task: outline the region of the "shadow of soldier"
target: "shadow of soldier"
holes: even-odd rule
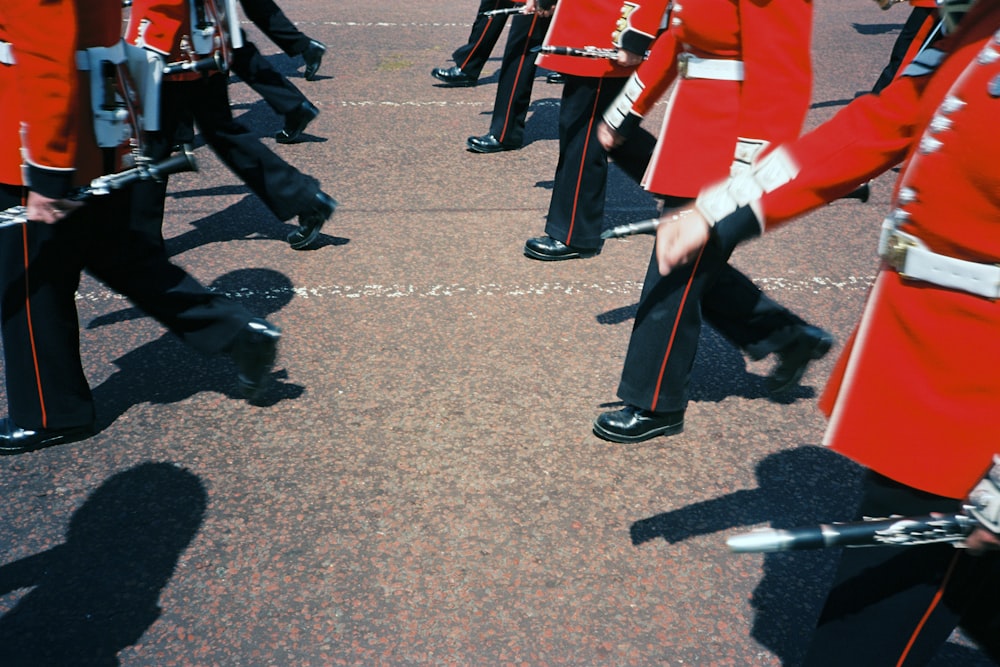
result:
[[[764,399],[775,404],[791,404],[799,400],[813,399],[817,391],[811,386],[801,383],[810,381],[808,373],[796,386],[779,393],[770,392],[767,387],[767,376],[748,371],[747,359],[741,351],[709,325],[705,323],[700,333],[698,348],[691,371],[688,398],[690,402],[717,403],[734,396],[750,399]],[[620,325],[636,317],[638,303],[599,313],[595,319],[601,325]],[[616,402],[601,406],[606,408],[620,403]]]
[[[98,428],[102,430],[115,421],[132,406],[142,403],[164,404],[178,402],[204,391],[220,392],[231,398],[242,400],[243,396],[237,385],[234,364],[226,355],[200,357],[169,332],[162,337],[139,347],[114,360],[119,369],[93,390],[98,408]],[[218,277],[209,287],[214,291],[223,293],[248,309],[254,315],[266,318],[285,306],[294,294],[291,282],[284,274],[270,269],[238,269]],[[272,371],[273,383],[262,398],[253,403],[260,406],[271,406],[283,400],[298,398],[304,387],[281,381],[287,378],[287,370]],[[88,329],[146,316],[138,309],[130,308],[96,318],[88,324]],[[281,345],[277,364],[281,363]]]
[[[278,220],[257,197],[251,194],[245,186],[224,186],[194,189],[171,192],[170,196],[175,199],[202,197],[211,197],[217,194],[236,194],[247,192],[246,196],[225,209],[185,224],[186,231],[165,239],[165,248],[169,257],[176,257],[190,250],[210,244],[239,240],[264,241],[280,241],[284,246],[288,234],[297,227],[296,219],[283,222]],[[349,239],[322,233],[312,247],[316,248],[349,244]]]
[[[854,519],[859,495],[862,468],[848,459],[823,447],[804,446],[768,455],[756,467],[758,488],[742,490],[634,522],[630,528],[631,541],[636,546],[658,538],[674,544],[692,537],[742,527],[755,527],[765,523],[778,530]],[[750,602],[755,611],[751,636],[780,659],[783,665],[802,664],[806,648],[836,569],[839,551],[835,549],[768,553],[763,555],[763,576],[754,591]],[[944,646],[931,664],[975,666],[992,664],[983,654],[971,647],[950,643]],[[749,559],[753,555],[733,555]]]
[[[31,587],[0,620],[0,663],[6,667],[87,667],[119,664],[117,652],[135,643],[160,615],[159,596],[173,574],[179,558],[199,530],[208,503],[205,488],[197,476],[173,464],[148,462],[114,475],[95,490],[71,518],[64,543],[49,550],[0,567],[0,595]]]

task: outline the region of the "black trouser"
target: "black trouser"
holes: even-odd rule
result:
[[[266,59],[252,42],[244,41],[244,46],[233,51],[229,69],[263,98],[273,110],[280,115],[287,115],[309,101],[304,94]]]
[[[755,358],[761,358],[791,342],[803,320],[765,295],[745,276],[727,263],[728,259],[716,244],[709,241],[696,261],[676,269],[666,276],[659,274],[654,248],[647,270],[617,395],[628,404],[658,412],[678,411],[686,408],[690,376],[704,319],[726,338]]]
[[[9,417],[17,426],[31,430],[89,425],[96,419],[90,388],[83,371],[79,347],[79,326],[75,296],[83,270],[130,300],[194,348],[209,354],[225,350],[252,316],[238,304],[203,287],[185,271],[169,261],[162,248],[134,231],[129,225],[129,192],[121,191],[90,199],[86,205],[58,224],[27,223],[0,230],[0,303]],[[21,188],[0,185],[0,210],[19,203]]]
[[[875,547],[844,549],[833,584],[820,617],[805,660],[807,667],[922,665],[931,659],[958,624],[995,661],[1000,661],[1000,554],[973,556],[946,544],[903,547]],[[856,518],[919,515],[935,512],[954,513],[960,510],[960,501],[924,493],[869,471],[864,480],[864,492]],[[941,456],[962,456],[960,442],[951,449],[943,445]]]
[[[302,173],[277,155],[261,142],[260,138],[233,118],[228,95],[228,77],[224,74],[213,75],[189,81],[168,81],[163,83],[161,94],[161,130],[147,135],[147,152],[152,159],[160,159],[168,155],[176,143],[193,140],[195,124],[200,131],[205,141],[227,166],[257,195],[279,220],[289,220],[310,207],[320,187],[316,179]],[[146,181],[135,186],[138,214],[137,222],[148,235],[160,236],[166,182]]]
[[[297,29],[273,0],[240,0],[243,9],[247,16],[269,39],[289,56],[294,56],[302,53],[307,47],[310,41],[309,37]]]
[[[536,69],[536,54],[530,50],[541,45],[552,17],[541,17],[535,14],[527,15],[516,15],[511,22],[502,63],[490,129],[490,133],[504,145],[517,146],[522,145],[527,113],[529,109]]]
[[[604,112],[628,81],[625,77],[603,78],[571,76],[567,74],[562,93],[559,120],[559,156],[545,229],[546,234],[568,245],[585,249],[597,249],[603,244],[600,236],[604,220],[604,212],[609,156],[597,140],[596,128]],[[641,179],[655,144],[655,137],[639,127],[628,140],[611,154],[617,165],[637,182]]]
[[[507,15],[491,16],[483,16],[483,12],[512,7],[516,4],[511,0],[480,0],[479,9],[467,42],[453,52],[452,57],[457,66],[466,74],[474,78],[478,79],[495,46],[506,24]]]
[[[920,32],[922,27],[927,24],[932,32],[928,36],[932,38],[928,43],[932,43],[942,36],[940,30],[934,33],[931,24],[940,20],[936,8],[918,7],[913,7],[891,50],[889,62],[883,70],[873,87],[872,92],[877,93],[886,87],[895,77],[903,61],[910,50],[914,39]]]

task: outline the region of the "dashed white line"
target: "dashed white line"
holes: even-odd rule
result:
[[[642,288],[642,281],[628,281],[597,283],[580,281],[565,283],[509,284],[491,283],[476,285],[451,284],[409,285],[392,284],[324,285],[255,290],[243,289],[225,294],[234,299],[252,298],[257,299],[286,298],[319,299],[334,298],[365,299],[473,297],[526,297],[553,294],[580,296],[596,293],[638,296]],[[770,292],[855,292],[868,290],[874,282],[874,276],[837,278],[815,276],[807,279],[769,278],[755,279],[755,283]],[[78,291],[77,300],[93,302],[119,300],[125,298],[109,290]]]

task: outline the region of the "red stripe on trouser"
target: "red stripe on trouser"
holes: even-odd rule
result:
[[[655,388],[650,409],[651,411],[655,412],[666,366],[675,340],[677,331],[690,290],[704,251],[704,245],[699,252],[694,263],[682,297],[679,304],[664,356],[662,361]]]
[[[476,51],[477,50],[495,17],[490,15],[479,38],[471,50],[464,62],[459,65],[459,69],[463,69],[468,64],[469,60]],[[493,8],[499,8],[500,2],[497,2]]]
[[[956,553],[953,558],[939,587],[927,609],[914,630],[895,667],[901,667],[905,662],[917,638],[927,622],[927,621],[942,599],[945,589],[956,566],[960,553]]]
[[[581,161],[578,172],[578,177],[574,197],[568,232],[567,233],[566,245],[571,245],[573,230],[575,222],[580,190],[582,183],[583,173],[592,132],[594,121],[597,116],[601,90],[603,83],[603,79],[599,80],[589,123],[587,128],[586,137],[583,148]]]
[[[47,414],[42,386],[37,350],[32,323],[30,292],[29,256],[28,247],[28,225],[22,225],[23,255],[23,261],[25,272],[25,314],[33,365],[35,373],[41,416],[41,422],[42,428],[47,428]]]
[[[527,47],[530,42],[530,38],[535,29],[537,21],[537,16],[533,16],[532,21],[525,44],[526,52],[520,57],[516,75],[512,87],[512,93],[509,98],[504,119],[503,129],[499,138],[501,144],[506,137],[509,126],[511,109],[517,89],[517,85],[523,72],[523,65],[524,61],[527,56]]]

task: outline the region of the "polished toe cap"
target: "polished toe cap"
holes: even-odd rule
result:
[[[491,134],[480,136],[475,136],[467,138],[467,149],[472,152],[481,153],[492,153],[510,150],[516,150],[519,146],[505,144]]]
[[[326,51],[326,46],[322,43],[316,40],[310,40],[309,44],[302,55],[306,65],[304,75],[307,80],[313,80],[315,77],[321,65],[322,59]]]
[[[308,209],[300,213],[298,220],[299,224],[297,229],[287,236],[288,243],[293,249],[300,250],[305,249],[315,241],[325,223],[335,212],[338,202],[330,196],[324,192],[320,191],[315,196],[313,202]]]
[[[42,429],[32,430],[19,427],[8,417],[0,421],[0,454],[6,455],[24,453],[56,445],[64,444],[89,438],[95,434],[95,428],[93,424],[54,429]]]
[[[230,349],[230,354],[237,366],[237,380],[242,393],[249,401],[257,400],[264,394],[270,379],[270,373],[277,358],[277,347],[281,332],[279,328],[260,318],[256,318],[249,321],[245,327],[239,332]]]
[[[683,431],[684,423],[684,411],[656,413],[632,406],[626,405],[623,409],[604,413],[596,418],[593,424],[593,431],[599,438],[620,443],[632,443],[641,442],[659,436],[673,435]]]
[[[582,248],[571,246],[549,236],[543,236],[530,239],[526,241],[523,252],[527,257],[544,261],[556,261],[592,257],[600,253],[600,248]]]
[[[477,83],[477,79],[465,73],[457,65],[449,68],[434,68],[431,73],[433,77],[447,84],[457,87],[463,87],[475,86]]]
[[[277,142],[286,144],[293,143],[299,139],[306,128],[320,113],[319,109],[311,103],[307,101],[301,104],[298,108],[286,115],[284,128],[274,136]]]

